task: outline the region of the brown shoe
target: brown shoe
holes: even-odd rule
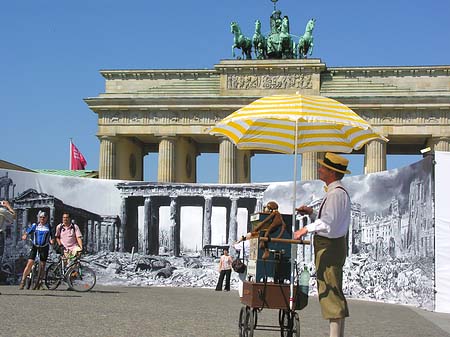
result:
[[[23,290],[25,285],[25,280],[21,280],[20,284],[19,285],[19,290]]]

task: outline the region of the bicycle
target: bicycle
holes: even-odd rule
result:
[[[96,275],[94,270],[88,266],[82,264],[82,261],[78,255],[65,257],[63,255],[59,255],[57,262],[51,263],[46,272],[45,283],[49,290],[56,290],[63,280],[68,284],[69,288],[78,292],[86,292],[91,290],[96,285]]]
[[[26,278],[25,283],[25,288],[28,289],[35,289],[37,285],[39,279],[40,265],[40,261],[39,259],[35,259],[35,261],[30,271],[30,272]]]
[[[37,252],[35,260],[30,272],[27,276],[25,280],[25,283],[24,288],[26,289],[30,289],[30,288],[34,290],[38,288],[38,283],[41,278],[40,275],[41,270],[40,269],[40,256],[39,252]],[[33,244],[32,240],[27,240],[32,244]],[[45,273],[44,269],[41,273]]]

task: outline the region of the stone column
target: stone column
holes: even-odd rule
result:
[[[230,214],[229,219],[230,219],[229,223],[228,242],[229,246],[230,244],[230,249],[232,249],[232,245],[236,240],[237,242],[237,228],[238,230],[237,215],[238,207],[237,205],[239,197],[231,197],[231,203]]]
[[[115,141],[116,141],[115,137],[107,136],[101,136],[100,139],[100,150],[99,173],[99,178],[104,179],[115,179],[117,174],[116,165],[116,146]]]
[[[83,244],[86,248],[87,252],[92,253],[93,251],[92,244],[93,240],[92,229],[93,225],[92,220],[88,220],[88,226],[89,240],[84,240],[84,242]]]
[[[176,161],[175,152],[175,147],[176,139],[173,137],[163,137],[159,143],[158,166],[158,182],[176,182],[175,165],[175,159]]]
[[[145,197],[144,206],[144,218],[143,239],[143,253],[145,254],[149,254],[150,247],[149,246],[150,241],[149,239],[151,231],[150,232],[151,222],[151,200],[149,196]]]
[[[28,218],[29,214],[27,213],[29,213],[28,209],[24,209],[23,211],[22,218],[23,222],[21,232],[23,232],[28,226]]]
[[[259,197],[256,200],[255,213],[262,212],[264,207],[263,200],[263,196]]]
[[[50,207],[49,216],[49,223],[51,227],[51,228],[55,229],[56,228],[55,219],[55,207]]]
[[[120,233],[122,225],[116,221],[116,225],[115,240],[115,251],[120,251]]]
[[[125,229],[127,222],[127,215],[126,198],[123,198],[122,201],[120,209],[120,215],[121,223],[119,231],[119,240],[118,244],[120,253],[125,251],[124,242],[125,244],[124,239]]]
[[[159,206],[155,202],[153,198],[149,197],[149,207],[150,211],[149,216],[149,254],[154,255],[159,255],[159,246],[160,248],[159,239]]]
[[[250,183],[251,181],[251,158],[253,155],[251,151],[241,150],[237,150],[236,153],[236,159],[237,157],[236,164],[236,182],[239,183]]]
[[[102,239],[101,234],[102,236],[101,227],[102,225],[100,221],[95,221],[96,233],[96,248],[97,252],[101,251],[102,249]]]
[[[211,227],[212,205],[212,196],[204,196],[205,200],[203,216],[203,231],[202,248],[202,250],[205,245],[210,245],[211,243],[212,227]]]
[[[112,232],[112,250],[113,252],[117,250],[117,234],[116,236],[117,230],[117,218],[116,218],[113,223]]]
[[[237,174],[236,169],[236,154],[237,150],[234,144],[230,140],[226,139],[222,139],[219,148],[219,184],[231,184],[236,183]]]
[[[86,248],[87,250],[87,246],[91,238],[90,239],[89,226],[89,220],[88,220],[85,218],[83,218],[82,221],[82,225],[84,229],[85,230],[82,230],[83,239],[82,237],[83,244]],[[81,226],[80,229],[81,231]]]
[[[176,238],[177,218],[177,202],[176,197],[171,197],[170,206],[170,220],[169,241],[169,254],[172,256],[176,256],[176,246],[177,242]]]
[[[446,137],[432,137],[427,140],[427,144],[431,149],[433,153],[436,151],[442,151],[449,152],[450,150],[450,138]]]
[[[247,199],[244,206],[247,210],[247,218],[246,231],[249,232],[251,231],[251,217],[256,211],[255,212],[256,206],[256,199],[254,198],[249,198],[251,199]]]
[[[97,222],[98,221],[94,220],[92,222],[92,237],[91,235],[92,241],[91,246],[92,252],[97,252],[97,232],[96,230]]]
[[[368,143],[365,146],[364,171],[365,175],[366,174],[377,172],[380,172],[386,170],[386,152],[387,146],[386,142],[379,140],[373,140]]]
[[[22,210],[16,210],[16,217],[13,222],[12,236],[12,242],[15,246],[19,240],[19,236],[20,237],[22,233],[19,228],[19,218],[22,217]]]
[[[319,159],[323,159],[324,157],[324,153],[322,152],[307,152],[300,155],[302,156],[301,173],[301,179],[302,181],[319,179],[318,172],[318,167],[319,165],[317,161]]]

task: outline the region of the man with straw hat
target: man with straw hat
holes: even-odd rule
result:
[[[343,267],[346,257],[347,249],[346,236],[349,228],[351,211],[351,203],[348,193],[342,185],[341,180],[345,174],[352,173],[347,170],[348,159],[334,153],[326,153],[324,160],[318,160],[320,166],[318,170],[319,174],[319,179],[325,182],[327,192],[316,215],[311,207],[303,205],[296,209],[300,214],[308,214],[313,222],[294,233],[294,239],[299,239],[309,232],[315,233],[314,240],[314,249],[319,301],[323,317],[330,321],[330,337],[343,337],[345,318],[349,316],[347,303],[342,289]]]

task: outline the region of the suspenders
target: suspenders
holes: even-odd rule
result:
[[[325,198],[322,203],[319,210],[318,215],[318,219],[320,219],[323,207],[326,201],[326,198]],[[348,192],[341,186],[337,186],[336,189],[340,189],[344,191],[347,195],[349,198]]]

